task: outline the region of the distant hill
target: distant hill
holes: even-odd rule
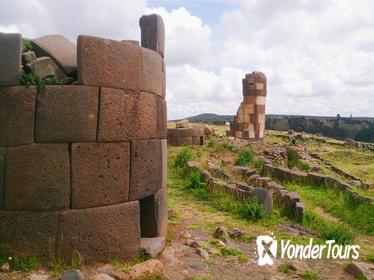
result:
[[[283,115],[269,114],[266,117],[266,129],[277,130],[294,130],[298,132],[320,133],[322,135],[339,139],[352,139],[365,142],[374,142],[374,118],[366,117],[340,117],[339,115],[334,117],[322,116]],[[228,121],[230,122],[234,120],[234,115],[219,115],[211,113],[205,113],[186,118],[191,122],[214,124],[216,125],[223,124]]]

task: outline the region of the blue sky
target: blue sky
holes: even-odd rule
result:
[[[140,33],[138,20],[141,15],[156,12],[164,18],[166,30],[167,97],[169,118],[181,118],[200,113],[235,114],[242,99],[241,90],[241,80],[245,74],[255,70],[264,72],[268,79],[267,113],[285,114],[334,115],[339,113],[343,116],[374,116],[374,17],[374,6],[371,0],[253,0],[167,1],[94,0],[0,0],[0,6],[8,8],[0,10],[0,32],[20,32],[26,37],[33,38],[48,34],[62,34],[75,42],[78,34],[87,34],[116,39],[139,39]]]

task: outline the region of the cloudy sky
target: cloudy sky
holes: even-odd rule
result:
[[[59,33],[75,41],[78,34],[88,34],[117,39],[140,39],[138,20],[142,14],[158,12],[164,19],[166,30],[167,95],[169,119],[180,118],[200,113],[235,114],[241,100],[241,80],[244,75],[255,70],[264,72],[268,79],[267,113],[285,114],[332,115],[374,116],[374,0],[184,0],[104,0],[0,0],[0,32],[20,32],[26,37],[32,38],[48,34]]]

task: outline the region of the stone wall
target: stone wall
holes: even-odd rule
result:
[[[62,258],[70,261],[73,253],[79,252],[86,262],[109,260],[113,258],[130,259],[139,255],[141,237],[165,236],[167,229],[166,173],[167,167],[167,129],[165,93],[164,30],[162,19],[157,14],[140,18],[142,48],[138,43],[127,41],[118,41],[90,36],[79,36],[77,47],[77,68],[79,85],[50,85],[40,88],[19,86],[21,35],[1,34],[0,42],[9,42],[0,48],[1,65],[0,72],[0,247],[11,256],[37,255],[40,259]]]
[[[267,90],[267,85],[266,76],[260,72],[254,72],[250,74],[246,74],[245,78],[242,80],[243,86],[243,100],[240,105],[234,120],[230,125],[230,130],[227,135],[242,139],[263,139],[265,127],[265,109]]]
[[[168,128],[167,133],[168,144],[172,146],[194,145],[204,145],[204,129],[202,128],[176,128],[172,129]]]

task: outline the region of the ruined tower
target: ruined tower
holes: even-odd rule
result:
[[[249,74],[246,74],[244,79],[242,79],[243,91],[243,100],[238,109],[234,121],[230,125],[230,130],[228,134],[237,138],[251,140],[249,139],[258,140],[263,139],[265,127],[265,106],[267,90],[267,84],[266,77],[263,73],[255,71]]]
[[[33,51],[23,52],[21,34],[0,34],[0,248],[10,256],[35,256],[43,260],[58,259],[71,260],[73,255],[79,253],[86,262],[107,261],[115,257],[126,260],[139,255],[142,238],[164,237],[167,232],[167,193],[166,189],[167,151],[166,138],[167,134],[165,88],[164,41],[164,25],[161,17],[155,14],[140,18],[141,45],[135,41],[119,41],[84,35],[79,36],[76,45],[59,35],[52,35],[32,40]],[[57,73],[55,69],[70,77],[53,84],[57,75],[41,86],[27,86],[21,78],[21,53],[33,69],[28,75],[36,75],[40,79]]]

